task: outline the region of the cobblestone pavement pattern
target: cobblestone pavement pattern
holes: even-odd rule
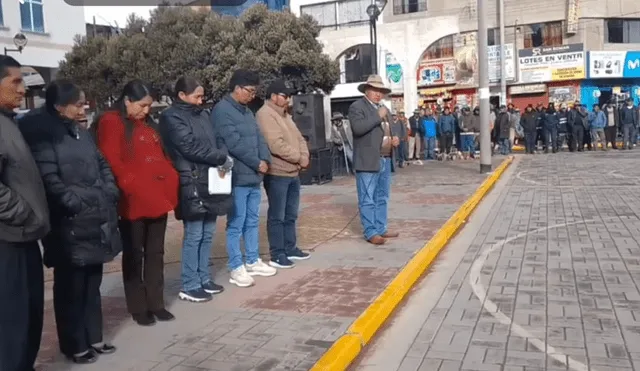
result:
[[[520,157],[441,257],[432,271],[417,287],[393,321],[361,358],[354,370],[448,371],[457,370],[492,371],[539,371],[543,370],[602,371],[621,371],[640,370],[640,248],[640,154],[635,151],[617,152],[528,156]],[[400,330],[415,328],[399,335]]]
[[[166,269],[167,299],[178,320],[146,328],[135,326],[126,312],[118,262],[109,264],[103,285],[103,304],[107,336],[119,349],[116,354],[102,357],[96,364],[81,367],[87,371],[100,370],[117,371],[172,370],[261,371],[308,370],[382,290],[398,271],[464,201],[486,177],[479,174],[477,162],[432,163],[400,169],[394,180],[390,210],[390,228],[401,232],[401,237],[379,248],[363,242],[357,211],[354,178],[342,178],[326,185],[303,187],[299,224],[299,243],[301,248],[312,251],[312,259],[298,263],[292,270],[280,270],[276,276],[258,279],[255,287],[244,289],[229,286],[225,267],[224,220],[219,220],[212,259],[216,274],[216,281],[226,287],[226,291],[203,305],[175,301],[179,287],[179,264],[169,264]],[[58,352],[49,288],[43,342],[39,358],[39,370],[69,370],[75,368],[62,359]],[[166,259],[173,263],[179,256],[182,233],[180,223],[171,220],[167,234]],[[264,196],[261,211],[261,252],[268,252],[265,228],[267,204]]]

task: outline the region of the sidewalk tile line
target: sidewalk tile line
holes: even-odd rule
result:
[[[438,254],[466,221],[469,216],[502,175],[514,159],[511,155],[501,163],[483,182],[465,202],[447,221],[438,231],[414,256],[403,268],[381,294],[376,298],[331,347],[309,371],[343,371],[347,369],[393,312],[397,306],[416,282],[434,261]]]

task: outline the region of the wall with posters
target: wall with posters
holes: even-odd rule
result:
[[[451,58],[445,59],[423,60],[417,68],[417,85],[419,88],[433,86],[437,86],[455,84],[456,82],[456,72],[455,59]]]
[[[580,80],[585,79],[585,53],[583,49],[583,44],[571,44],[553,47],[543,47],[518,50],[518,74],[520,83],[535,83],[559,81]]]
[[[501,45],[488,46],[488,55],[489,77],[490,83],[499,83],[501,79]],[[516,77],[514,50],[514,44],[505,44],[505,74],[507,82],[514,82]]]

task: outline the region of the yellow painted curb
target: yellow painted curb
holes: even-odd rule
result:
[[[466,221],[469,216],[488,192],[495,184],[514,159],[510,156],[499,165],[496,169],[449,219],[427,243],[424,247],[417,252],[392,281],[374,301],[353,323],[347,330],[345,335],[339,338],[311,369],[310,371],[343,371],[347,369],[405,296],[409,290],[434,261],[438,254]]]

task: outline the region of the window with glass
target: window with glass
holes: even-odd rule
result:
[[[2,1],[0,0],[0,26],[4,25],[3,12],[2,5]]]
[[[488,44],[489,46],[498,45],[500,44],[500,40],[499,29],[495,28],[491,29],[488,29],[487,35],[488,37]]]
[[[446,58],[454,58],[454,42],[453,35],[449,35],[438,40],[428,47],[424,54],[422,59],[427,60]]]
[[[369,23],[369,17],[366,11],[367,7],[372,4],[371,0],[345,0],[343,1],[338,1],[337,6],[338,22],[340,27],[351,27],[364,25]]]
[[[42,0],[25,0],[20,3],[21,23],[21,29],[25,31],[44,33],[45,27],[44,27],[43,4]]]
[[[308,5],[301,6],[300,9],[301,13],[308,15],[315,19],[322,28],[336,28],[338,23],[337,16],[336,2],[327,2],[329,3],[324,3]]]
[[[559,46],[563,45],[563,28],[562,21],[558,21],[556,22],[552,22],[533,24],[524,26],[525,33],[524,34],[524,48],[548,47],[553,46]]]
[[[609,43],[640,43],[640,19],[609,19],[605,21],[605,33],[606,31],[605,40]]]
[[[423,12],[427,11],[427,0],[393,0],[393,11],[395,15],[412,13]]]

